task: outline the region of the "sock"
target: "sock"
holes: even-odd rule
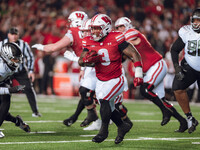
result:
[[[16,117],[13,116],[9,113],[8,113],[5,119],[6,121],[10,121],[16,124]]]
[[[78,117],[82,111],[85,107],[82,100],[80,99],[77,107],[75,112],[73,116],[76,118],[78,118]]]
[[[117,112],[116,108],[112,113],[111,116],[111,120],[118,126],[119,126],[124,123],[123,122],[121,119],[121,116],[119,112],[118,110]]]
[[[190,112],[185,114],[187,117],[188,118],[192,117],[192,113]]]

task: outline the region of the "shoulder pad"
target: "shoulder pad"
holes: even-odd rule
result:
[[[182,27],[181,27],[178,32],[179,36],[182,38],[182,36],[186,33],[191,31],[191,25],[186,25]]]

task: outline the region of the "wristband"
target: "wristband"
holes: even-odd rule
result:
[[[138,61],[134,63],[134,67],[142,67],[142,62],[140,61]]]

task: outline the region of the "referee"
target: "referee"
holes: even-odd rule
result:
[[[0,42],[0,48],[1,48],[3,44],[10,42],[14,42],[19,45],[19,46],[22,51],[23,56],[22,61],[22,63],[18,69],[13,76],[13,78],[17,80],[21,85],[25,85],[24,93],[25,93],[27,97],[33,113],[32,112],[32,117],[41,117],[41,115],[38,110],[36,99],[36,95],[35,91],[33,87],[33,82],[35,78],[34,69],[34,56],[27,42],[23,41],[24,40],[19,39],[19,32],[17,28],[15,27],[11,27],[8,31],[8,33],[7,38]]]

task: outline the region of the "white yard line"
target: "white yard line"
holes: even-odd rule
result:
[[[0,142],[0,145],[4,145],[19,144],[39,144],[54,143],[73,143],[88,142],[93,142],[90,140],[73,140],[71,141],[43,141],[27,142]],[[199,140],[200,138],[200,137],[192,137],[184,138],[186,137],[180,138],[182,137],[174,138],[158,138],[138,137],[140,138],[132,139],[124,139],[124,141],[142,141],[146,140],[144,141],[150,140],[148,141],[152,140],[156,140],[161,141],[159,140],[164,141],[162,140],[167,141],[172,141],[187,140]],[[200,142],[192,142],[192,144],[200,144]],[[104,140],[107,141],[114,141],[114,139],[106,139],[108,140]]]
[[[61,120],[41,120],[39,121],[24,121],[27,123],[53,123],[56,122],[54,123],[59,122],[64,122]],[[133,122],[160,122],[160,120],[130,120]],[[170,120],[170,122],[178,122],[175,120]],[[3,122],[6,123],[11,123],[13,122],[5,121]],[[75,122],[82,122],[82,120],[78,120]]]

